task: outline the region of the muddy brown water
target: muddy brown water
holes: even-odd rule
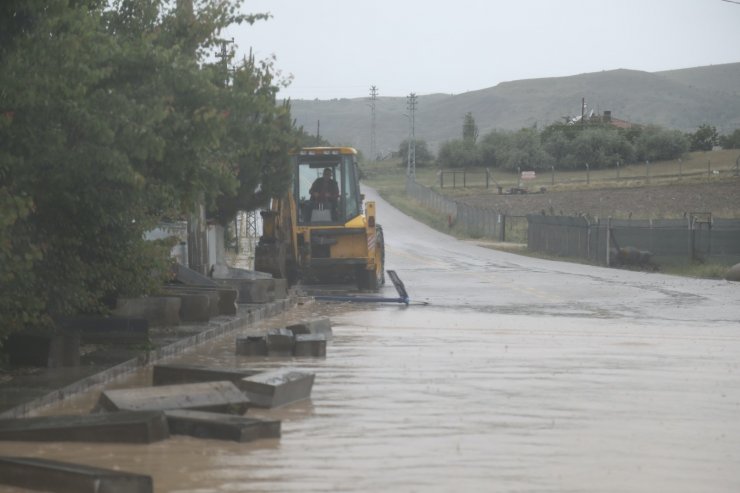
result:
[[[583,266],[518,257],[446,238],[416,224],[379,202],[388,244],[388,266],[398,271],[414,301],[429,305],[309,304],[250,329],[260,330],[312,315],[331,315],[335,334],[324,359],[270,359],[235,356],[233,334],[207,343],[173,361],[261,369],[291,366],[317,373],[311,400],[274,410],[248,411],[248,415],[282,420],[282,438],[244,444],[180,437],[149,445],[0,442],[0,454],[44,457],[153,475],[156,491],[185,493],[248,492],[500,491],[509,492],[740,492],[740,315],[738,286],[722,281],[704,281]],[[88,393],[47,409],[43,413],[84,412],[95,404],[96,393]],[[120,387],[149,384],[148,369],[113,384]],[[391,286],[381,294],[394,295]]]

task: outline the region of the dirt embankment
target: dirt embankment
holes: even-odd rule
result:
[[[492,209],[511,215],[541,214],[554,215],[573,215],[588,214],[601,217],[653,219],[682,217],[685,213],[698,212],[711,212],[715,218],[740,218],[740,179],[735,178],[725,182],[714,184],[680,184],[633,188],[618,188],[546,192],[533,194],[513,195],[480,194],[458,199],[468,204]]]

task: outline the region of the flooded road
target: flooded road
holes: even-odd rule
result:
[[[282,419],[283,438],[244,444],[180,437],[150,445],[48,444],[0,443],[0,454],[38,456],[152,474],[157,492],[201,493],[224,492],[373,492],[377,491],[613,492],[740,492],[740,286],[722,281],[695,280],[532,259],[486,249],[441,235],[403,216],[380,200],[377,212],[387,241],[387,267],[398,272],[413,300],[429,302],[428,306],[309,304],[259,326],[264,329],[310,315],[331,315],[335,334],[324,359],[256,359],[234,355],[234,334],[209,343],[175,361],[246,368],[300,367],[317,373],[311,401],[275,410],[249,411],[249,416]],[[89,410],[97,396],[92,394],[72,400],[53,412]],[[144,385],[150,376],[145,371],[116,386]],[[391,285],[381,294],[394,296]]]

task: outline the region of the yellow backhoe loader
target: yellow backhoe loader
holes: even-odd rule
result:
[[[261,212],[263,229],[255,254],[255,270],[269,273],[278,278],[287,278],[292,284],[301,278],[305,282],[345,282],[354,279],[359,289],[375,291],[384,283],[384,243],[382,227],[376,223],[375,202],[363,202],[364,197],[360,192],[356,150],[349,147],[305,147],[290,156],[293,173],[292,189],[285,196],[272,199],[269,208]]]

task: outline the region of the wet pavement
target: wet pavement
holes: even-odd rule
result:
[[[29,455],[152,474],[156,491],[181,493],[323,491],[362,492],[383,491],[620,492],[735,492],[740,490],[740,286],[723,281],[698,280],[540,260],[495,251],[444,236],[404,217],[380,200],[377,213],[387,242],[387,267],[398,272],[411,296],[412,305],[328,303],[305,304],[279,317],[258,323],[252,330],[263,330],[309,316],[331,315],[335,330],[325,358],[251,358],[234,355],[235,334],[216,339],[171,361],[231,367],[265,369],[292,366],[317,373],[311,400],[274,410],[248,411],[249,416],[283,420],[281,439],[242,444],[181,437],[146,446],[133,445],[0,443],[0,454]],[[92,407],[98,395],[90,392],[43,412],[84,412]],[[147,384],[150,376],[146,369],[114,385],[122,387]],[[387,285],[381,295],[395,296],[393,288]]]

